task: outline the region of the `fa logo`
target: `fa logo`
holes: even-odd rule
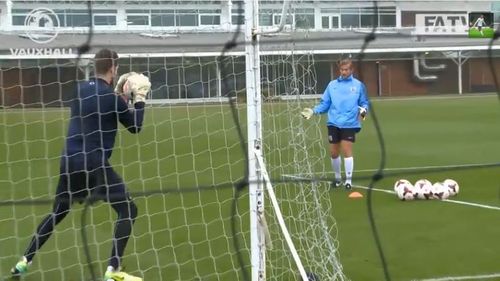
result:
[[[26,17],[24,24],[27,28],[27,36],[33,41],[40,44],[45,44],[50,42],[55,39],[58,34],[58,29],[60,25],[59,19],[55,12],[50,9],[46,8],[39,8],[31,11]]]
[[[358,89],[355,87],[350,87],[350,91],[353,95],[356,91]]]

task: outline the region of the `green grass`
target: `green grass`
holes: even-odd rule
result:
[[[212,189],[211,185],[227,186],[243,177],[243,157],[229,109],[224,106],[179,106],[149,109],[143,132],[135,137],[122,130],[117,138],[112,161],[132,192],[159,191],[157,194],[135,197],[140,211],[124,260],[128,271],[144,276],[145,280],[241,280],[230,228],[232,192],[229,188]],[[392,280],[409,280],[435,277],[486,274],[498,272],[498,229],[495,225],[500,218],[500,211],[437,201],[401,202],[393,195],[380,192],[373,192],[373,210]],[[500,104],[495,96],[450,97],[440,99],[373,100],[384,139],[386,154],[385,168],[437,166],[500,162]],[[6,110],[0,113],[0,200],[51,199],[57,182],[59,156],[67,126],[67,112],[56,110]],[[367,215],[366,197],[360,200],[350,200],[342,189],[331,192],[333,215],[337,222],[340,259],[346,275],[352,280],[384,280]],[[36,257],[31,273],[23,280],[83,280],[90,280],[81,243],[80,228],[81,206],[76,205],[75,210],[57,227],[57,231]],[[453,199],[500,207],[499,168],[437,171],[387,177],[376,184],[376,188],[391,190],[395,179],[406,178],[413,182],[421,177],[436,181],[452,178],[459,182],[462,192]],[[50,209],[50,205],[0,206],[0,280],[8,275],[8,271],[24,250],[37,224]],[[278,118],[265,121],[265,130],[272,126],[276,138],[263,139],[277,148],[268,152],[267,163],[275,179],[281,175],[275,167],[280,163],[287,168],[293,160],[293,151],[287,149],[291,136],[289,131],[283,130],[296,118],[297,112],[287,112],[284,104],[274,103],[263,106],[264,116],[272,111]],[[94,265],[100,277],[109,253],[111,233],[115,216],[107,205],[100,203],[93,207],[86,226]],[[355,170],[377,169],[381,158],[379,141],[370,115],[355,144]],[[245,260],[248,267],[248,195],[245,190],[239,204],[238,222]],[[308,140],[314,141],[318,135],[313,120],[304,124]],[[357,172],[357,184],[367,185],[370,173]],[[327,152],[311,145],[308,154],[320,157]],[[195,186],[209,186],[207,191],[179,192]],[[329,167],[328,157],[323,157],[317,167]],[[241,120],[245,120],[245,108],[240,107]],[[326,149],[326,138],[319,145]],[[321,131],[325,120],[323,115],[320,125]]]
[[[493,38],[494,34],[494,29],[490,27],[485,27],[481,30],[483,31],[483,35],[477,28],[473,28],[469,29],[468,36],[470,38]]]

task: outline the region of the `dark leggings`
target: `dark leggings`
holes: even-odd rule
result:
[[[56,194],[56,198],[53,207],[52,212],[45,217],[39,225],[35,234],[25,252],[25,256],[29,262],[31,261],[38,250],[42,247],[52,234],[54,227],[62,221],[69,212],[73,201],[80,201],[90,194],[98,196],[98,198],[109,202],[117,214],[112,244],[112,248],[109,265],[117,269],[119,268],[123,254],[132,230],[138,212],[137,207],[127,193],[122,180],[110,166],[91,172],[85,172],[61,173],[61,175]]]
[[[116,212],[118,217],[116,221],[112,244],[112,249],[109,264],[116,269],[120,266],[121,260],[132,230],[132,226],[137,216],[137,207],[133,201],[121,202],[111,203],[111,205]],[[31,261],[36,253],[44,244],[48,240],[52,233],[55,226],[63,220],[69,212],[71,205],[67,202],[55,202],[52,213],[46,216],[39,225],[36,233],[33,237],[25,253],[26,260]]]

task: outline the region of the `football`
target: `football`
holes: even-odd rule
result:
[[[457,182],[455,180],[451,179],[446,179],[445,181],[444,179],[443,185],[448,188],[449,194],[450,196],[454,196],[458,194],[459,192],[459,186]]]
[[[400,200],[407,201],[415,199],[414,187],[413,186],[409,181],[404,179],[400,179],[395,183],[394,188],[395,188],[396,194]]]
[[[397,194],[399,187],[399,186],[406,185],[412,185],[411,182],[405,179],[399,179],[399,180],[395,182],[394,186],[394,190]]]
[[[443,200],[448,198],[450,195],[450,194],[447,187],[441,182],[437,182],[432,185],[431,191],[434,198],[437,199]]]
[[[433,199],[432,192],[431,193],[432,184],[429,180],[425,179],[420,179],[414,183],[414,192],[415,192],[418,199],[424,199],[428,200],[429,199]]]

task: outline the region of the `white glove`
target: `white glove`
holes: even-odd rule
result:
[[[146,100],[146,96],[149,91],[151,87],[151,84],[148,77],[142,74],[136,74],[138,73],[130,75],[127,79],[127,84],[128,88],[132,94],[133,102],[134,104],[138,102],[145,102]]]
[[[302,112],[301,113],[301,114],[304,118],[308,120],[312,117],[314,113],[312,109],[310,108],[304,108]]]
[[[365,120],[366,118],[367,111],[366,108],[359,106],[358,107],[359,111],[359,115],[362,120]]]
[[[128,77],[132,76],[130,75],[138,74],[135,72],[131,72],[123,74],[119,77],[119,79],[114,89],[115,93],[122,95],[120,94],[124,94],[129,97],[130,97],[130,91],[125,91],[128,89],[124,89],[125,84],[127,81]]]

